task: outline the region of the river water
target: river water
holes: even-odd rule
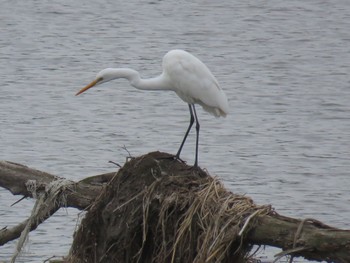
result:
[[[259,204],[270,204],[281,214],[298,218],[312,217],[335,227],[349,229],[350,205],[350,6],[349,0],[243,1],[162,1],[158,0],[136,1],[74,1],[0,0],[0,88],[0,159],[17,162],[73,180],[115,169],[108,161],[123,163],[128,154],[123,147],[135,156],[157,150],[175,153],[189,122],[188,107],[172,92],[140,91],[130,87],[126,80],[117,80],[92,89],[77,98],[73,94],[94,78],[98,71],[107,67],[128,67],[138,70],[144,78],[160,74],[162,56],[169,50],[176,48],[188,50],[205,62],[217,78],[229,99],[231,112],[226,119],[216,119],[197,107],[201,127],[199,165],[220,178],[232,192],[249,195]],[[17,262],[42,262],[50,256],[65,256],[68,252],[79,215],[75,209],[62,209],[31,233],[24,251]],[[24,200],[13,207],[9,206],[18,199],[5,190],[0,188],[0,228],[14,226],[29,216],[34,200]],[[194,161],[194,133],[191,134],[181,156],[190,163]],[[9,261],[17,243],[12,242],[0,248],[0,261]],[[267,263],[277,251],[259,254],[262,260]]]

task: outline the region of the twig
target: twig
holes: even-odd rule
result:
[[[281,258],[292,253],[294,253],[302,251],[308,249],[305,247],[297,247],[299,248],[295,248],[283,251],[275,255],[275,257],[278,257],[272,262],[275,263]]]
[[[126,151],[127,152],[129,156],[128,155],[127,160],[129,158],[133,158],[130,152],[126,147],[127,146],[123,145],[122,149]]]
[[[247,228],[248,225],[250,220],[256,215],[260,212],[260,210],[256,210],[255,212],[248,217],[239,233],[238,236],[241,236],[246,228]]]
[[[145,191],[143,191],[141,192],[130,199],[124,203],[113,210],[113,213],[120,209],[121,208],[137,198],[138,197],[142,195],[142,193],[143,195]]]
[[[16,201],[12,204],[10,205],[11,207],[22,201],[23,199],[27,198],[27,196],[23,196],[23,197]]]
[[[113,161],[108,161],[108,163],[111,163],[119,167],[119,168],[123,167],[121,165]]]

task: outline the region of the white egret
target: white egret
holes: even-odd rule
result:
[[[200,126],[195,108],[195,104],[201,105],[203,109],[217,117],[225,117],[228,113],[229,107],[227,97],[219,85],[216,79],[204,63],[188,52],[181,50],[171,50],[164,56],[162,65],[163,69],[162,74],[156,77],[147,79],[142,79],[137,71],[127,68],[107,68],[99,72],[94,80],[89,84],[78,92],[76,95],[80,94],[92,87],[118,78],[126,78],[130,83],[134,87],[141,90],[165,90],[174,91],[184,102],[188,103],[190,114],[190,123],[184,137],[176,156],[177,159],[180,159],[180,154],[189,133],[195,120],[196,122],[196,144],[195,161],[194,166],[197,167],[198,163],[198,150],[199,132]]]

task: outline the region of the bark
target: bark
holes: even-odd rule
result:
[[[21,195],[25,197],[33,197],[31,191],[27,188],[28,181],[35,181],[36,183],[35,193],[45,193],[46,189],[50,184],[63,178],[19,164],[5,161],[0,161],[0,186],[10,191],[14,195]],[[70,187],[64,190],[67,198],[67,207],[73,207],[82,210],[89,206],[101,191],[103,185],[109,181],[116,172],[114,172],[88,177],[78,182],[65,180],[70,183]]]
[[[44,196],[47,206],[37,216],[38,220],[32,220],[30,229],[34,229],[61,207],[66,206],[88,211],[74,239],[69,258],[71,262],[93,262],[97,258],[103,262],[113,259],[119,262],[133,261],[141,256],[143,262],[160,261],[161,256],[165,259],[180,263],[181,255],[170,246],[180,249],[189,258],[196,258],[206,242],[212,242],[212,245],[220,239],[225,248],[223,262],[231,260],[236,257],[236,262],[246,259],[246,254],[252,244],[273,246],[283,249],[281,255],[288,254],[318,261],[337,262],[350,262],[350,231],[333,228],[313,219],[301,220],[283,216],[264,206],[258,207],[249,198],[244,200],[246,207],[233,214],[237,221],[229,221],[228,212],[246,197],[236,195],[220,188],[215,180],[200,169],[194,170],[182,163],[171,159],[171,155],[155,152],[128,161],[120,171],[93,176],[77,182],[71,181],[18,164],[4,161],[0,162],[0,187],[7,189],[13,194],[36,198]],[[28,221],[25,221],[17,226],[0,230],[0,245],[19,237]],[[225,227],[222,231],[216,229],[221,236],[211,239],[203,229],[206,223],[208,228]],[[50,193],[53,184],[61,181],[65,181],[53,197]],[[213,186],[213,198],[224,194],[226,198],[216,199],[210,204],[211,194],[205,190]],[[193,209],[192,220],[184,229],[184,220]],[[201,251],[214,259],[218,254]],[[207,206],[206,214],[200,214],[204,206]],[[224,214],[222,208],[218,209],[224,202],[226,206]],[[180,241],[187,238],[188,242],[181,246]],[[202,204],[197,201],[197,196],[203,197]],[[188,230],[195,231],[186,236]],[[159,249],[165,244],[164,251]],[[225,217],[227,221],[220,223]],[[213,224],[209,223],[212,216]],[[62,197],[67,201],[62,203]]]
[[[341,230],[324,224],[317,220],[309,218],[301,220],[283,216],[275,212],[271,213],[271,214],[258,218],[258,226],[251,231],[247,237],[249,242],[259,245],[267,245],[281,248],[285,251],[279,254],[284,255],[290,254],[296,256],[300,256],[306,259],[318,261],[337,262],[345,263],[350,262],[350,230]]]
[[[81,210],[85,209],[92,204],[94,200],[102,190],[104,184],[109,181],[115,173],[107,173],[105,174],[89,177],[75,183],[75,182],[66,180],[67,184],[64,184],[64,189],[51,200],[47,200],[33,220],[28,219],[17,225],[11,228],[0,226],[3,227],[0,231],[0,246],[5,244],[10,241],[19,238],[22,232],[28,224],[31,231],[36,229],[38,225],[43,222],[57,211],[60,207],[73,207]],[[48,173],[33,169],[23,165],[11,162],[4,161],[0,161],[0,186],[8,190],[15,195],[20,195],[27,197],[37,198],[40,196],[48,194],[49,186],[55,182],[63,179]],[[35,189],[30,189],[28,182],[35,182]],[[64,195],[66,202],[57,201]],[[46,199],[51,197],[47,196]]]

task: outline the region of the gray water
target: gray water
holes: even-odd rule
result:
[[[107,1],[34,1],[0,0],[0,131],[0,159],[17,162],[73,180],[116,169],[108,160],[123,163],[127,154],[123,146],[134,156],[157,150],[175,153],[189,122],[188,107],[173,93],[134,90],[125,80],[118,80],[95,88],[78,97],[73,96],[77,91],[93,79],[98,71],[107,67],[129,67],[138,70],[144,78],[154,76],[161,72],[161,58],[169,49],[180,48],[190,51],[207,64],[219,81],[229,99],[231,111],[227,118],[216,119],[197,107],[201,125],[199,162],[201,167],[207,168],[211,174],[219,176],[231,191],[251,196],[258,204],[270,204],[281,214],[298,218],[312,217],[335,227],[350,229],[350,204],[350,4],[349,0],[243,1]],[[18,262],[41,262],[53,255],[64,257],[68,252],[80,212],[73,209],[62,209],[31,233],[24,251]],[[18,199],[4,189],[0,189],[0,228],[14,226],[29,215],[34,202],[26,199],[13,207],[9,206]],[[194,133],[192,133],[181,156],[190,163],[194,161]],[[0,248],[0,261],[9,261],[17,243],[12,242]],[[257,255],[267,262],[276,250]]]

